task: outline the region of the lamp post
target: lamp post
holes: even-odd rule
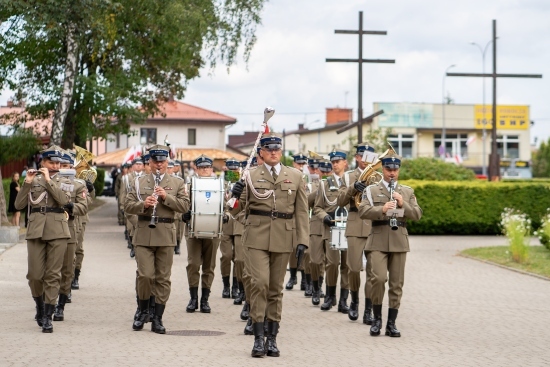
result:
[[[445,113],[445,81],[448,70],[449,70],[457,65],[453,64],[448,67],[445,71],[442,84],[442,128],[441,145],[442,149],[439,149],[439,153],[445,158],[446,148],[446,134]]]
[[[482,174],[487,176],[486,157],[486,129],[485,106],[485,76],[482,79],[483,86],[482,119]],[[478,43],[472,42],[469,44],[476,46],[480,51],[482,55],[482,74],[485,74],[485,55],[489,45],[494,41],[490,40],[483,49]]]

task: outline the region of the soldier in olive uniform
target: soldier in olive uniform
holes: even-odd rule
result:
[[[79,277],[81,272],[84,254],[83,243],[86,226],[89,219],[88,213],[80,218],[81,225],[81,229],[77,237],[77,247],[75,253],[75,262],[74,267],[75,267],[73,280],[71,284],[71,289],[75,290],[79,290]],[[87,206],[89,207],[92,203],[95,198],[95,193],[94,186],[87,183],[88,194],[87,195]],[[117,178],[120,176],[118,174]]]
[[[125,210],[125,203],[127,199],[129,191],[132,191],[135,179],[144,175],[144,166],[142,158],[138,157],[133,160],[132,171],[124,177],[123,182],[120,193],[120,197],[119,202],[122,210]],[[126,227],[128,231],[128,246],[130,249],[130,257],[135,257],[135,251],[133,241],[134,234],[138,219],[136,215],[123,211],[126,219]]]
[[[220,267],[223,285],[222,297],[236,299],[239,292],[239,288],[236,276],[233,277],[233,290],[231,290],[230,278],[231,274],[231,265],[235,257],[235,250],[234,235],[233,231],[234,227],[234,220],[230,214],[224,213],[222,229],[222,235],[220,243],[220,250],[221,254],[220,263]],[[229,158],[225,163],[229,175],[234,174],[238,177],[240,162],[233,158]],[[228,189],[233,183],[227,179],[225,182],[226,186],[226,200],[231,195]],[[233,273],[236,273],[236,264],[233,265]]]
[[[368,260],[371,264],[371,273],[368,280],[371,284],[371,294],[373,305],[374,319],[370,331],[371,336],[379,336],[382,323],[382,304],[385,291],[385,284],[387,280],[389,287],[388,293],[389,301],[388,319],[386,326],[386,335],[393,337],[399,337],[400,333],[396,326],[395,322],[400,304],[404,279],[406,255],[409,250],[408,233],[406,227],[407,220],[419,220],[422,215],[422,211],[418,204],[412,188],[397,183],[401,158],[394,153],[390,153],[382,159],[383,171],[383,181],[367,187],[363,194],[359,212],[360,218],[372,220],[372,232],[367,241]],[[404,210],[404,215],[399,218],[397,214],[389,216],[387,211],[398,208]],[[392,189],[394,195],[389,197]]]
[[[27,277],[31,292],[37,308],[36,321],[45,333],[53,333],[52,317],[60,287],[61,270],[68,239],[71,237],[68,224],[68,215],[63,207],[69,203],[70,195],[68,191],[69,179],[61,178],[57,174],[60,168],[61,148],[53,146],[41,152],[42,156],[41,168],[37,171],[28,169],[24,183],[15,200],[16,209],[21,210],[28,205],[30,213],[26,237],[28,254],[28,270]]]
[[[324,302],[321,306],[321,311],[327,311],[337,304],[336,291],[338,276],[338,271],[340,267],[340,299],[338,303],[338,312],[347,313],[349,309],[347,305],[347,300],[349,289],[348,276],[347,255],[346,251],[335,250],[330,248],[330,229],[334,224],[336,217],[338,190],[342,182],[342,177],[345,171],[347,154],[341,151],[334,151],[329,154],[330,164],[323,163],[321,167],[323,168],[323,174],[327,176],[320,186],[316,199],[314,211],[314,215],[324,224],[322,232],[322,239],[327,262],[326,269],[326,276],[327,292]]]
[[[71,237],[68,241],[61,271],[61,278],[58,302],[55,309],[53,317],[53,321],[64,321],[64,308],[71,290],[71,284],[74,273],[74,261],[78,235],[81,230],[80,225],[80,218],[88,213],[87,201],[87,185],[85,181],[75,178],[65,187],[69,188],[68,193],[70,193],[70,201],[66,204],[64,208],[69,215],[69,219],[68,223]],[[73,159],[68,152],[62,152],[61,169],[71,169],[73,165]]]
[[[324,272],[325,254],[323,236],[324,231],[322,222],[314,213],[315,202],[321,182],[320,180],[321,172],[319,168],[321,161],[318,159],[313,158],[308,160],[309,178],[309,182],[306,187],[308,195],[308,207],[310,215],[310,232],[308,253],[310,262],[309,266],[310,276],[312,279],[312,301],[313,305],[319,305],[322,292],[322,285]]]
[[[186,312],[192,313],[199,308],[198,291],[199,282],[201,286],[200,313],[210,313],[211,309],[208,302],[211,286],[215,275],[216,255],[220,240],[217,238],[194,238],[189,232],[189,225],[185,229],[187,241],[188,264],[186,268],[191,298],[186,308]],[[195,181],[199,184],[200,178],[210,178],[213,172],[213,160],[201,154],[194,162],[199,179]],[[183,221],[189,224],[192,215],[190,210],[183,215]],[[190,200],[193,201],[192,192],[193,188],[190,188]],[[202,267],[202,276],[200,273]]]
[[[276,342],[281,317],[284,280],[289,257],[293,250],[293,233],[295,229],[298,242],[296,254],[300,266],[309,238],[307,197],[302,173],[295,169],[281,165],[282,149],[281,138],[270,134],[264,134],[260,141],[262,157],[265,163],[254,170],[246,171],[245,183],[239,181],[234,186],[232,192],[238,199],[238,205],[230,210],[233,215],[245,210],[246,221],[243,239],[246,255],[246,268],[251,277],[251,306],[250,315],[252,319],[255,339],[251,355],[255,357],[271,356],[276,357],[280,355]],[[264,339],[264,317],[267,317],[267,343]]]
[[[361,282],[360,274],[363,264],[363,255],[368,237],[371,231],[371,224],[370,220],[361,219],[357,213],[358,209],[355,202],[355,196],[358,192],[362,193],[366,186],[365,183],[358,180],[368,163],[362,159],[363,155],[365,151],[374,153],[375,149],[369,144],[361,144],[356,146],[356,152],[355,156],[357,167],[355,170],[347,172],[344,176],[343,185],[339,188],[338,206],[345,206],[349,205],[349,215],[347,221],[345,234],[348,242],[347,261],[349,272],[349,284],[351,295],[351,301],[348,314],[349,319],[353,321],[358,320],[359,300],[359,293]],[[370,297],[370,288],[367,281],[365,287],[365,303],[364,322],[370,325],[372,322],[371,310],[372,304]],[[370,263],[367,262],[366,271],[368,275],[370,272]]]
[[[121,225],[125,225],[124,213],[123,212],[120,208],[120,204],[119,202],[121,186],[123,180],[123,176],[125,176],[128,172],[128,167],[129,167],[126,162],[121,166],[121,173],[116,176],[114,184],[114,189],[115,195],[117,202],[117,206],[119,209],[117,214],[118,220],[118,224]]]
[[[137,287],[140,311],[133,325],[133,330],[141,330],[150,317],[149,305],[154,285],[155,304],[151,330],[164,335],[165,329],[162,322],[162,318],[171,290],[170,278],[174,252],[173,248],[176,244],[176,229],[174,223],[174,212],[182,213],[189,211],[189,200],[185,192],[184,181],[179,178],[166,174],[168,160],[169,148],[162,145],[155,145],[150,150],[150,166],[155,173],[135,178],[133,189],[127,195],[124,208],[126,213],[136,215],[138,220],[133,240],[138,268]]]
[[[182,221],[182,217],[179,213],[175,213],[176,237],[176,245],[174,249],[174,254],[178,255],[182,254],[180,249],[183,230],[184,223]],[[176,167],[180,167],[175,163],[178,161],[170,161],[168,164],[168,173],[175,177],[182,178],[176,172]]]

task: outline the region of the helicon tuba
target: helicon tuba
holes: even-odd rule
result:
[[[391,152],[397,154],[395,150],[388,141],[389,148],[384,153],[379,156],[375,162],[370,164],[364,169],[362,173],[358,179],[358,181],[364,182],[368,186],[374,184],[381,181],[383,177],[381,173],[377,171],[382,165],[382,159]],[[358,192],[354,197],[356,206],[359,207],[361,203],[362,199],[362,192]]]
[[[74,168],[76,171],[76,178],[89,181],[93,183],[97,179],[97,174],[96,170],[91,167],[88,163],[95,157],[92,153],[81,147],[75,145],[75,150],[76,154],[74,162]]]

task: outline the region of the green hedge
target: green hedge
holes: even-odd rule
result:
[[[489,235],[500,234],[500,216],[504,208],[509,207],[517,209],[527,214],[532,222],[532,230],[540,228],[540,221],[550,206],[550,185],[545,183],[488,182],[484,181],[460,182],[408,181],[399,181],[413,188],[419,204],[423,211],[423,216],[420,221],[407,223],[410,234],[439,235]]]
[[[95,195],[98,196],[102,195],[104,189],[105,175],[105,170],[101,168],[97,168],[97,177],[93,184],[94,185]]]
[[[440,159],[421,157],[420,158],[410,159],[404,159],[401,166],[399,176],[401,180],[422,180],[445,181],[470,181],[475,180],[475,175],[472,170],[459,165],[445,162]]]

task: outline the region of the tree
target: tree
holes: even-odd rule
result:
[[[533,177],[550,177],[550,164],[549,166],[550,158],[550,139],[546,142],[542,142],[538,150],[532,154],[532,171]]]
[[[375,129],[370,125],[368,130],[365,134],[363,140],[364,144],[368,144],[374,147],[376,152],[380,154],[384,152],[389,148],[388,143],[393,132],[392,128],[385,128],[379,127]],[[349,146],[353,146],[357,144],[357,135],[353,135],[348,138],[341,143],[346,144],[344,143],[349,142]],[[353,154],[349,154],[348,159],[349,163],[350,162],[354,161]]]
[[[204,66],[214,67],[218,61],[230,67],[236,60],[240,50],[247,62],[256,39],[255,34],[256,27],[260,22],[260,12],[266,0],[117,0],[0,0],[0,85],[15,90],[21,90],[28,96],[27,111],[32,119],[53,119],[52,141],[64,147],[84,144],[86,140],[97,137],[105,138],[112,133],[129,133],[129,122],[144,122],[146,117],[158,112],[160,104],[173,98],[182,98],[188,82],[199,75],[199,70]]]
[[[32,131],[28,129],[17,128],[13,128],[12,134],[8,136],[0,136],[0,167],[4,165],[9,161],[18,160],[22,157],[27,157],[39,151],[40,141]],[[3,185],[0,185],[0,226],[10,226],[11,224],[7,219],[5,194],[3,189]],[[2,181],[2,176],[0,171],[0,184]]]

